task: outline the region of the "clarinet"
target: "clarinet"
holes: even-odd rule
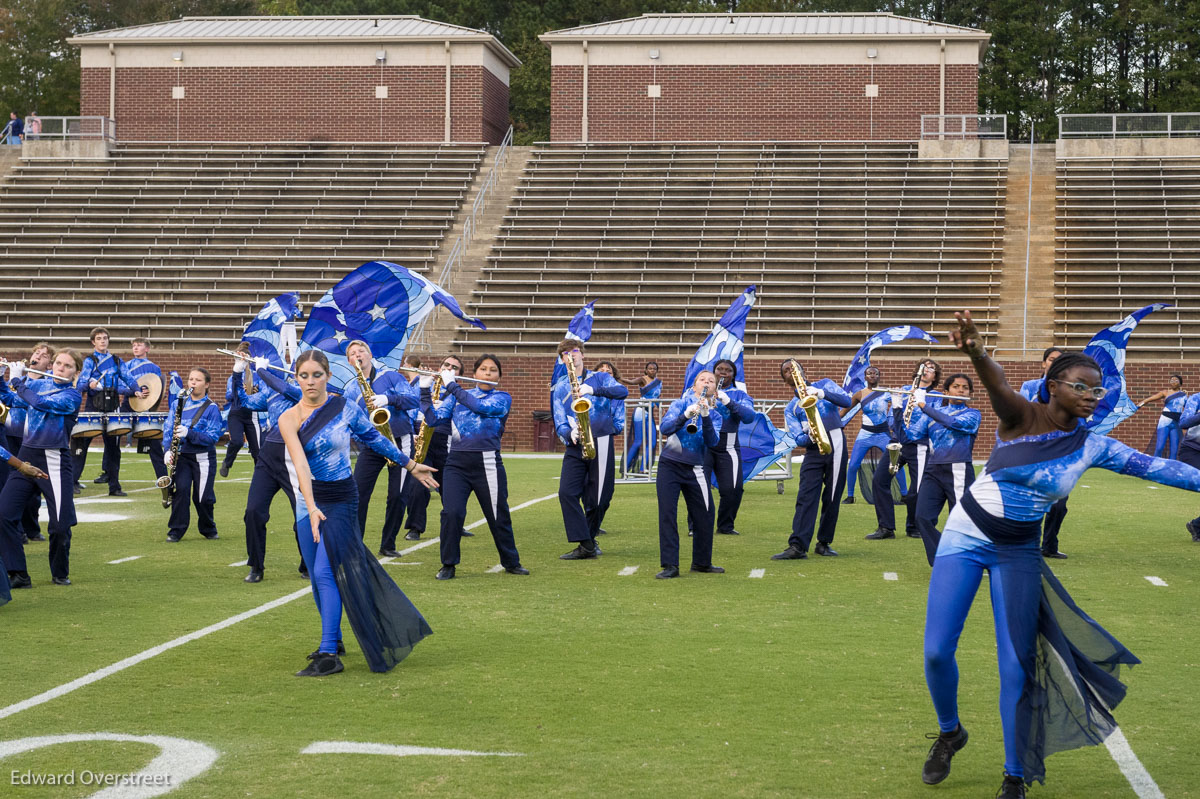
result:
[[[173,433],[171,449],[171,462],[168,467],[168,474],[156,480],[156,484],[162,491],[162,508],[169,508],[172,503],[176,487],[173,477],[176,469],[180,454],[182,437]],[[171,427],[173,432],[180,425],[187,396],[187,391],[181,388],[173,415]]]

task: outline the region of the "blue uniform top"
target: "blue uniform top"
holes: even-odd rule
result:
[[[4,447],[0,445],[0,462],[6,462],[11,458],[15,456],[11,453]]]
[[[138,393],[141,389],[131,374],[129,363],[123,362],[111,353],[102,353],[95,351],[84,359],[83,366],[79,374],[77,384],[91,397],[100,391],[89,388],[90,380],[98,380],[103,388],[116,388],[119,394],[126,395]]]
[[[700,401],[693,389],[688,389],[681,398],[671,404],[664,415],[660,427],[660,432],[664,438],[661,454],[661,458],[695,466],[703,464],[706,449],[715,447],[720,440],[721,418],[717,413],[711,412],[706,416],[699,416],[694,419],[698,430],[694,433],[689,433],[686,428],[688,420],[685,413],[688,407]]]
[[[1174,421],[1179,419],[1187,398],[1186,392],[1180,391],[1173,393],[1165,398],[1162,415]]]
[[[16,438],[23,438],[27,407],[24,400],[19,397],[6,382],[0,380],[0,400],[6,403],[9,407],[9,413],[5,423],[5,431],[7,435]]]
[[[1184,403],[1179,424],[1184,430],[1183,440],[1185,444],[1189,442],[1196,447],[1200,447],[1200,392],[1190,396]]]
[[[1032,402],[1039,402],[1039,394],[1041,387],[1045,381],[1045,377],[1040,377],[1033,379],[1024,381],[1019,391],[1020,395],[1024,398]]]
[[[980,412],[961,403],[938,400],[936,405],[933,401],[927,401],[923,418],[931,450],[927,460],[927,464],[956,463],[972,463],[973,449],[982,419]]]
[[[1081,419],[1074,431],[1058,431],[1032,436],[1023,436],[1012,441],[998,441],[985,469],[969,489],[969,495],[986,514],[994,519],[1027,523],[1034,536],[1041,519],[1053,504],[1069,494],[1086,469],[1097,467],[1167,485],[1200,492],[1200,471],[1178,461],[1162,459],[1142,454],[1112,438],[1088,431],[1085,423]]]
[[[644,386],[639,387],[640,396],[644,399],[657,399],[661,396],[662,388],[662,383],[661,379],[657,377]]]
[[[257,384],[261,382],[253,370],[250,370],[252,384],[258,389],[252,394],[248,394],[245,390],[245,372],[241,373],[233,372],[227,380],[225,395],[228,411],[232,412],[244,409],[250,411],[257,410],[246,405],[243,399],[252,397],[262,392],[263,386]]]
[[[590,396],[591,408],[588,414],[590,428],[594,437],[607,436],[619,432],[617,419],[619,414],[619,425],[623,429],[624,419],[624,408],[623,401],[628,395],[628,389],[606,372],[586,370],[578,383],[590,386],[594,393]],[[561,441],[569,446],[578,446],[569,443],[572,429],[571,421],[577,418],[571,407],[573,397],[569,379],[565,376],[554,385],[552,392],[552,410],[556,431]]]
[[[283,440],[278,428],[278,418],[287,410],[299,402],[303,392],[298,386],[275,375],[271,370],[265,369],[260,373],[256,373],[256,377],[263,385],[256,394],[246,395],[240,381],[237,387],[240,406],[253,411],[266,411],[268,415],[268,425],[270,429],[264,441],[283,444]]]
[[[922,421],[924,414],[919,405],[914,407],[907,429],[903,423],[904,414],[914,395],[907,394],[900,408],[892,408],[892,426],[891,433],[893,440],[903,443],[928,443],[927,421]],[[903,386],[903,390],[911,390],[913,385]],[[924,390],[928,392],[937,391],[931,387]]]
[[[436,424],[449,419],[451,423],[450,449],[477,452],[498,451],[512,401],[508,393],[497,390],[485,391],[481,388],[465,389],[454,381],[443,395],[443,400],[436,406],[432,405],[430,388],[421,388],[421,406],[428,424]]]
[[[819,388],[825,392],[825,398],[817,400],[817,409],[826,430],[842,429],[844,421],[837,412],[837,407],[850,408],[853,402],[852,397],[833,381],[826,378],[810,384],[813,388]],[[817,446],[810,437],[808,431],[807,415],[801,408],[801,397],[794,397],[785,408],[785,419],[789,431],[796,440],[796,445],[816,450]]]
[[[58,382],[50,378],[33,380],[21,379],[13,382],[15,395],[23,401],[27,409],[25,423],[23,444],[32,448],[47,449],[63,449],[69,447],[70,433],[75,423],[82,397],[81,392],[72,385]],[[14,395],[9,392],[5,392],[6,402]]]
[[[736,446],[739,424],[753,422],[756,416],[754,408],[753,400],[747,392],[732,386],[728,389],[723,389],[730,399],[728,406],[718,401],[714,410],[720,417],[720,427],[719,440],[716,449],[726,449],[730,446]]]
[[[224,432],[224,425],[219,407],[205,396],[197,400],[188,395],[184,402],[180,423],[188,428],[186,435],[180,446],[181,453],[196,453],[209,451]],[[172,400],[163,428],[163,445],[164,451],[170,450],[174,436],[173,422],[177,397]]]
[[[413,388],[407,379],[398,372],[390,369],[377,370],[372,366],[368,381],[374,394],[386,396],[391,413],[389,422],[394,438],[412,434],[413,430],[407,412],[420,407],[419,391]],[[357,380],[352,380],[345,386],[344,394],[348,400],[357,404],[361,410],[366,411],[366,403]]]
[[[377,430],[360,407],[343,396],[330,395],[324,404],[310,415],[300,428],[301,439],[313,481],[328,482],[349,479],[352,475],[350,452],[350,437],[363,443],[384,457],[395,462],[401,469],[410,459]]]
[[[890,417],[890,400],[887,393],[872,390],[862,400],[863,418],[860,433],[870,435],[888,432],[888,424]],[[848,421],[849,415],[843,420]]]
[[[410,409],[406,412],[409,418],[409,424],[414,431],[418,431],[423,418],[421,413],[419,404],[420,390],[419,385],[420,375],[415,375],[408,381],[418,399],[418,404],[416,408]],[[447,424],[442,432],[449,433],[449,425]]]

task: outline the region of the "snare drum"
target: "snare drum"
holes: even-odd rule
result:
[[[162,427],[166,420],[166,414],[140,414],[135,417],[134,422],[132,436],[137,439],[163,439],[163,432]]]
[[[107,416],[107,427],[106,434],[110,436],[122,436],[127,435],[132,432],[134,415],[126,413],[114,413]]]
[[[107,415],[102,413],[80,413],[70,435],[75,438],[92,438],[102,435],[105,431]]]

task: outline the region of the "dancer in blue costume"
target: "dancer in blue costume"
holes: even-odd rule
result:
[[[352,435],[408,471],[429,488],[438,487],[430,468],[413,462],[372,426],[364,411],[341,396],[327,394],[329,368],[326,356],[317,349],[301,353],[294,366],[302,394],[299,404],[279,416],[279,428],[296,471],[301,497],[297,498],[298,529],[311,529],[311,536],[300,535],[322,621],[321,642],[309,665],[296,676],[324,676],[344,670],[337,653],[343,605],[371,671],[387,672],[405,658],[419,641],[432,632],[427,622],[364,545],[357,517],[358,492],[352,476],[349,444]]]
[[[851,453],[847,473],[847,495],[842,504],[855,504],[854,490],[862,463],[871,448],[877,448],[880,453],[880,464],[886,468],[887,446],[890,442],[889,423],[892,415],[889,394],[875,390],[881,379],[880,369],[872,365],[863,372],[867,386],[853,395],[855,406],[842,413],[844,428],[860,409],[863,416]],[[902,496],[907,492],[905,470],[898,470],[896,476]]]
[[[626,461],[626,471],[636,470],[643,472],[649,472],[653,464],[655,449],[657,445],[657,427],[653,412],[642,407],[636,407],[633,417],[632,440],[629,446]],[[638,388],[641,399],[656,400],[660,398],[662,390],[662,382],[658,375],[658,363],[649,361],[644,368],[644,374],[634,381],[619,381]]]
[[[1044,757],[1059,751],[1101,743],[1117,726],[1110,712],[1124,697],[1125,687],[1118,678],[1119,667],[1140,661],[1075,605],[1040,555],[1038,540],[1041,518],[1052,503],[1068,494],[1086,470],[1094,466],[1193,491],[1200,491],[1200,471],[1178,462],[1148,457],[1111,438],[1089,432],[1085,423],[1104,394],[1100,368],[1089,356],[1066,352],[1053,363],[1046,376],[1049,403],[1029,403],[1007,385],[1002,368],[986,354],[969,310],[956,314],[958,328],[951,333],[955,346],[970,357],[999,419],[998,441],[986,467],[950,514],[938,548],[929,585],[924,652],[926,677],[940,730],[926,760],[921,778],[930,785],[948,777],[952,756],[967,743],[968,734],[958,718],[956,646],[984,571],[989,572],[1000,675],[1000,710],[1005,752],[1005,775],[998,797],[1024,799],[1026,784],[1045,779]]]
[[[1148,454],[1158,457],[1166,446],[1169,453],[1167,457],[1173,460],[1178,457],[1181,434],[1180,418],[1188,395],[1183,390],[1182,375],[1172,374],[1169,379],[1168,387],[1137,404],[1139,408],[1162,399],[1164,407],[1157,423],[1156,436],[1152,451]]]

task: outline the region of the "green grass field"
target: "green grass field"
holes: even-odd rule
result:
[[[651,486],[618,486],[598,561],[560,562],[567,545],[554,497],[514,512],[517,542],[530,578],[486,572],[499,561],[484,525],[466,541],[457,580],[437,582],[437,544],[414,550],[387,567],[436,631],[390,674],[370,673],[346,624],[346,672],[322,680],[293,678],[319,640],[319,621],[311,598],[305,595],[37,705],[12,712],[16,703],[304,588],[285,502],[274,505],[265,582],[245,585],[242,517],[251,466],[246,454],[218,488],[219,541],[206,541],[192,530],[178,546],[164,543],[166,518],[147,461],[127,452],[123,472],[130,500],[111,502],[90,481],[99,468],[94,454],[79,512],[125,517],[75,527],[70,588],[50,585],[44,542],[27,546],[34,585],[0,610],[5,680],[0,681],[0,740],[83,733],[167,736],[201,743],[220,753],[209,769],[181,785],[171,766],[172,797],[511,797],[986,797],[999,787],[1003,760],[991,610],[983,586],[959,648],[962,718],[972,734],[947,781],[934,789],[921,784],[920,769],[936,724],[922,674],[922,634],[928,569],[919,540],[863,541],[875,520],[868,505],[843,506],[835,558],[773,563],[789,532],[796,482],[778,496],[773,482],[749,485],[739,522],[743,536],[717,538],[713,560],[728,572],[659,582],[655,501]],[[1198,795],[1193,757],[1200,734],[1200,663],[1195,636],[1200,549],[1183,530],[1200,498],[1094,470],[1073,496],[1061,543],[1072,558],[1053,567],[1078,603],[1145,661],[1126,676],[1130,694],[1116,714],[1134,751],[1168,798]],[[98,789],[80,783],[88,773],[127,774],[144,769],[159,750],[150,744],[101,741],[55,745],[1,759],[0,797],[87,797]],[[1031,790],[1038,797],[1128,797],[1136,793],[1103,746],[1050,757],[1048,785]],[[556,492],[558,460],[508,459],[512,507]],[[516,753],[513,757],[301,753],[317,742],[351,742]],[[73,772],[75,786],[13,786],[13,776]],[[376,545],[384,506],[382,485],[372,506],[368,544]]]

